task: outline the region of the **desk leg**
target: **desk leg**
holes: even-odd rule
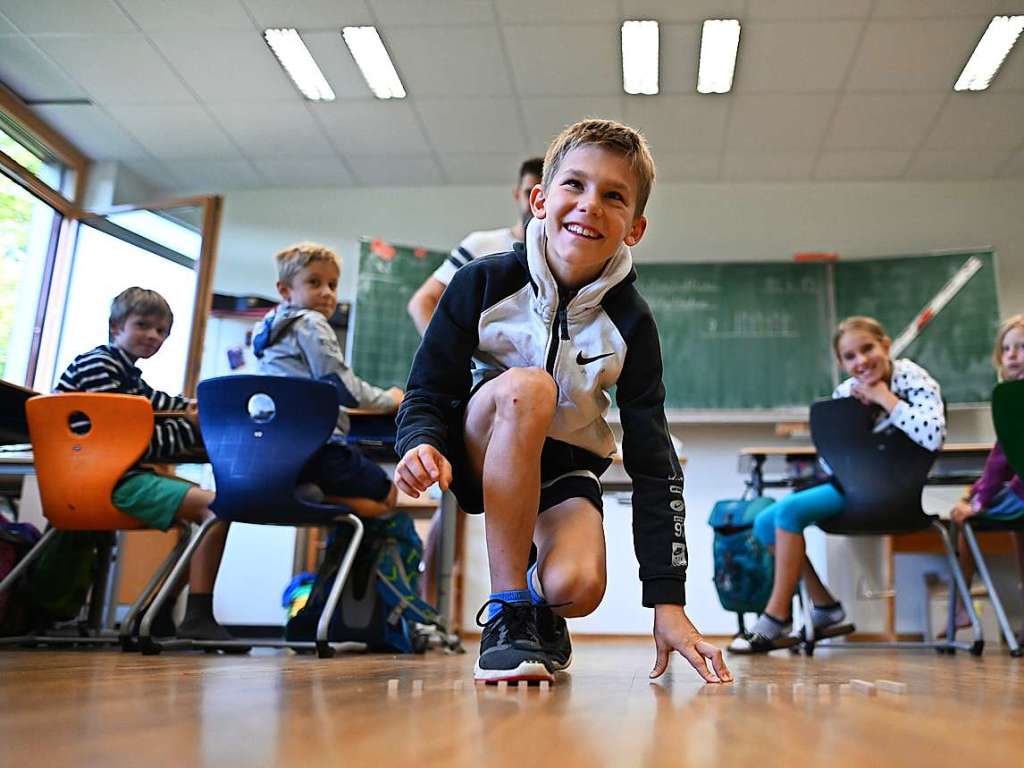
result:
[[[437,572],[437,607],[440,615],[448,627],[452,626],[453,611],[452,598],[452,576],[456,547],[456,529],[458,508],[456,498],[452,491],[443,493],[441,501],[441,535],[438,544],[439,554]]]

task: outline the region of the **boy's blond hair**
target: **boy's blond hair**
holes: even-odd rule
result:
[[[890,338],[879,321],[874,318],[865,316],[852,316],[845,319],[838,324],[833,335],[833,350],[838,358],[839,352],[838,344],[841,338],[846,332],[859,331],[869,334],[882,344]]]
[[[1002,364],[1002,346],[1005,336],[1012,330],[1016,328],[1024,330],[1024,314],[1017,314],[1010,317],[1001,324],[997,334],[993,350],[993,364],[1000,380],[1005,380],[1006,374]]]
[[[614,121],[601,119],[587,119],[566,127],[550,145],[544,158],[542,186],[546,193],[565,156],[574,149],[585,146],[596,146],[620,155],[627,160],[636,178],[637,190],[635,217],[639,218],[643,214],[655,180],[655,166],[645,138],[636,130]]]
[[[174,317],[170,306],[164,297],[155,291],[134,286],[124,290],[112,300],[109,317],[108,338],[112,343],[114,335],[113,329],[122,327],[132,314],[144,317],[159,317],[166,320],[168,324],[168,332],[173,324]]]
[[[282,282],[290,285],[299,272],[313,262],[318,261],[325,261],[333,263],[338,269],[340,274],[341,266],[340,258],[329,248],[323,245],[311,242],[301,242],[289,246],[283,249],[274,256],[278,270],[278,279]]]

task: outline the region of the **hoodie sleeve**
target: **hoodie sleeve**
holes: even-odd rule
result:
[[[296,341],[308,364],[312,378],[330,383],[335,387],[338,393],[338,401],[340,406],[389,410],[394,408],[394,400],[386,391],[359,378],[346,363],[334,331],[321,313],[307,312],[296,323]]]
[[[685,578],[688,557],[685,536],[685,503],[683,497],[683,475],[670,437],[664,410],[665,391],[662,379],[662,361],[658,336],[653,316],[648,312],[640,317],[628,340],[626,357],[617,385],[616,395],[623,433],[623,452],[624,466],[632,481],[633,489],[632,499],[634,547],[643,589],[643,605],[650,608],[658,604],[685,604]]]
[[[397,418],[398,431],[396,449],[400,456],[419,444],[431,444],[449,459],[452,439],[451,421],[459,416],[469,397],[472,381],[471,370],[473,353],[478,345],[478,322],[484,290],[484,271],[467,266],[454,273],[449,289],[444,292],[428,326],[414,360],[406,390]]]

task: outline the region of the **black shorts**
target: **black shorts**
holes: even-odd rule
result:
[[[327,496],[366,498],[378,501],[386,500],[391,488],[391,481],[382,468],[362,454],[357,447],[338,443],[327,443],[307,462],[300,475],[300,483],[315,483]]]
[[[599,478],[611,463],[611,459],[603,459],[584,449],[548,437],[543,446],[541,460],[541,490],[538,514],[571,498],[583,498],[591,503],[603,515],[602,490]],[[454,451],[452,488],[463,510],[470,514],[480,514],[484,512],[483,492],[479,482],[470,468],[464,450]],[[458,445],[464,446],[460,438]]]

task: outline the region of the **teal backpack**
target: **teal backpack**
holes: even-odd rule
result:
[[[713,550],[714,582],[722,605],[726,610],[738,613],[741,633],[743,629],[743,614],[747,612],[759,613],[763,611],[772,590],[774,573],[774,558],[766,546],[754,536],[753,523],[758,514],[773,503],[774,499],[766,497],[723,500],[716,503],[707,522],[714,530]]]

